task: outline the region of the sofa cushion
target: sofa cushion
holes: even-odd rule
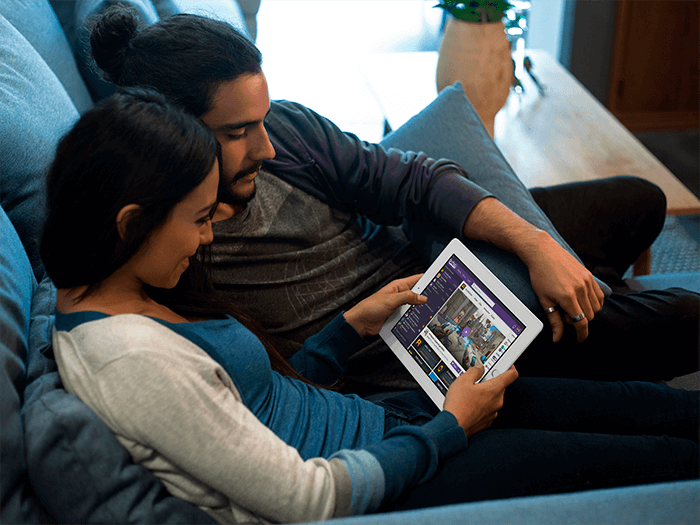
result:
[[[255,41],[257,34],[257,23],[256,19],[260,6],[261,0],[237,0],[245,19],[249,34],[252,40]]]
[[[89,26],[91,19],[110,6],[118,3],[129,5],[136,10],[142,27],[155,23],[159,20],[158,14],[151,0],[78,0],[75,5],[74,38],[75,53],[78,58],[79,68],[95,100],[100,100],[109,96],[115,92],[115,85],[102,79],[101,74],[91,57],[89,37]]]
[[[435,101],[401,127],[390,134],[380,143],[384,146],[416,151],[422,151],[435,158],[447,158],[455,161],[465,168],[469,175],[469,179],[488,190],[518,215],[541,229],[546,231],[573,255],[577,257],[536,203],[528,190],[514,172],[487,131],[460,85],[456,84],[443,90]],[[495,274],[534,312],[543,315],[543,310],[530,285],[529,273],[526,266],[514,255],[505,252],[485,243],[473,241],[465,243],[489,269]],[[413,241],[430,260],[435,258],[449,239],[428,224],[412,224],[410,228]],[[608,286],[598,281],[606,296],[612,292]]]
[[[169,494],[158,478],[144,468],[133,463],[127,451],[122,447],[108,428],[85,404],[62,388],[58,372],[43,375],[34,382],[22,413],[25,430],[26,452],[30,480],[37,495],[53,518],[60,523],[215,523],[212,519],[200,509]]]
[[[0,486],[0,523],[39,523],[39,514],[32,504],[29,486],[26,482],[26,466],[22,424],[20,411],[25,383],[25,365],[29,341],[31,303],[36,283],[32,269],[17,233],[4,210],[0,206],[0,236],[2,243],[0,254],[0,400],[0,429],[1,433],[0,462],[2,466],[2,482]]]
[[[27,40],[41,56],[61,82],[79,111],[83,112],[93,105],[92,98],[78,68],[72,49],[53,9],[47,0],[24,0],[20,2],[6,2],[0,3],[0,12]]]
[[[154,0],[154,4],[161,18],[180,13],[194,14],[227,22],[241,31],[250,38],[250,34],[242,11],[236,0]]]
[[[0,204],[8,215],[25,247],[36,276],[41,277],[43,273],[38,247],[45,203],[45,173],[53,158],[58,140],[78,118],[78,113],[70,98],[58,79],[29,42],[0,14],[0,145]]]

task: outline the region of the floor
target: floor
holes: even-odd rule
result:
[[[661,234],[652,247],[652,273],[657,274],[700,272],[700,216],[669,217]],[[637,133],[637,138],[677,177],[697,196],[700,197],[700,130],[684,130],[680,131]]]

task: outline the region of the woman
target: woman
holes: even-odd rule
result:
[[[85,114],[60,143],[48,177],[48,216],[42,240],[42,254],[46,268],[58,289],[54,350],[63,384],[101,417],[137,462],[155,473],[172,494],[197,505],[222,523],[261,518],[281,522],[316,520],[367,512],[694,477],[698,469],[698,409],[694,394],[645,383],[613,384],[566,380],[517,380],[514,368],[495,379],[476,385],[481,369],[475,366],[453,383],[440,413],[420,391],[376,403],[313,386],[278,356],[254,323],[235,307],[214,297],[196,253],[212,240],[211,221],[227,213],[217,205],[220,166],[216,141],[203,124],[148,92],[136,91],[116,95]],[[364,346],[363,336],[373,335],[396,307],[404,303],[419,304],[425,300],[410,291],[418,276],[394,282],[339,316],[307,342],[292,362],[315,378],[332,380],[342,374],[345,358]]]

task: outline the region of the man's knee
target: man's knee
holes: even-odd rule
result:
[[[650,213],[654,211],[657,215],[666,216],[667,199],[664,193],[659,186],[647,180],[636,176],[626,175],[622,175],[606,179],[608,186],[607,190],[618,197],[621,202],[637,202],[640,207]]]

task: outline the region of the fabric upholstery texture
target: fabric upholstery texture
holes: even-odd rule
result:
[[[200,0],[154,0],[155,7],[160,17],[164,18],[176,13],[183,13],[194,14],[227,22],[242,32],[250,38],[250,33],[243,13],[238,3],[234,0],[207,0],[205,3]]]
[[[0,449],[0,464],[2,468],[2,483],[0,487],[0,523],[39,523],[39,514],[32,504],[29,488],[26,482],[26,464],[22,423],[20,417],[23,390],[26,383],[25,379],[32,297],[36,284],[31,266],[18,236],[4,210],[0,207],[0,236],[2,243],[0,254],[0,400],[0,420],[2,424],[2,445]]]
[[[73,51],[55,13],[49,4],[44,0],[24,0],[20,2],[0,2],[0,15],[4,16],[29,42],[50,67],[70,96],[75,106],[82,113],[93,105],[93,100],[85,83],[79,73]],[[51,39],[46,38],[47,33],[52,35]]]
[[[39,257],[38,247],[45,203],[45,173],[53,158],[58,140],[78,118],[78,112],[59,80],[30,44],[4,17],[0,14],[0,145],[0,203],[11,220],[25,247],[36,276],[40,279],[43,274],[43,267]]]

